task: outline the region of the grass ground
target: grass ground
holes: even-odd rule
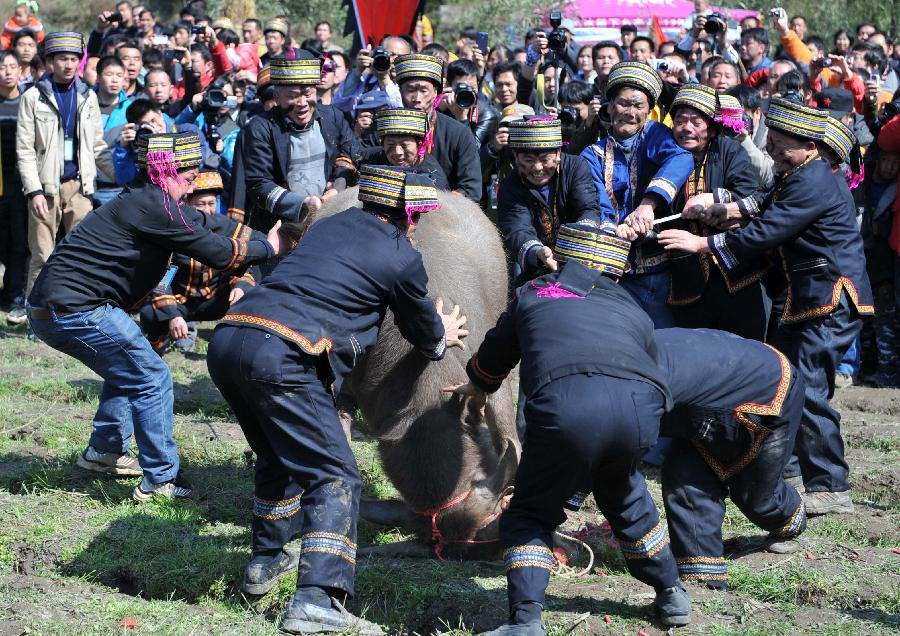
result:
[[[40,344],[28,343],[22,332],[8,331],[0,342],[0,634],[275,634],[280,611],[292,594],[292,579],[254,605],[235,590],[248,554],[252,474],[243,437],[206,374],[203,341],[197,354],[167,356],[176,385],[176,435],[186,469],[199,490],[195,502],[134,505],[129,498],[135,481],[97,478],[74,467],[75,454],[83,448],[99,392],[100,380],[80,364]],[[900,634],[900,540],[900,391],[851,388],[836,396],[844,418],[857,510],[853,515],[812,519],[801,553],[787,556],[748,552],[730,562],[731,594],[714,593],[692,586],[696,621],[678,635],[747,636],[810,634],[833,636]],[[359,561],[356,599],[350,607],[397,634],[443,632],[462,635],[497,625],[505,616],[505,581],[499,563],[373,558]],[[549,590],[547,620],[550,634],[665,634],[650,618],[651,590],[626,576],[619,554],[601,541],[593,543],[598,559],[589,577],[569,579],[554,576]],[[368,497],[389,497],[395,493],[381,470],[372,440],[353,441]],[[746,540],[762,534],[730,506],[726,523],[726,536]],[[360,526],[360,545],[382,544],[405,538],[399,530]],[[571,516],[569,530],[603,522],[590,508]],[[648,480],[658,496],[658,482],[651,473]]]

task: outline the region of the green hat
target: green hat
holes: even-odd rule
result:
[[[169,163],[177,170],[184,170],[199,167],[202,163],[201,141],[197,132],[182,132],[180,133],[167,133],[139,135],[136,140],[136,152],[138,165],[145,170],[156,162]]]
[[[802,139],[814,141],[824,141],[828,114],[824,112],[797,102],[773,96],[770,101],[766,117],[766,123],[767,127]]]
[[[81,57],[84,52],[84,39],[82,34],[78,32],[55,32],[47,35],[43,41],[44,53],[45,57],[63,53],[69,53]]]
[[[719,101],[717,93],[715,89],[699,83],[690,83],[682,86],[675,97],[669,110],[670,113],[674,113],[679,107],[689,107],[699,112],[710,120],[714,120],[718,112]]]
[[[403,168],[391,166],[364,165],[359,169],[359,200],[377,205],[389,213],[402,210],[410,221],[413,214],[427,212],[440,207],[437,197],[437,191],[432,180],[426,174]]]
[[[317,86],[321,80],[321,70],[322,60],[311,56],[303,57],[288,58],[279,56],[272,59],[269,66],[270,83],[275,86]]]
[[[389,135],[408,136],[420,139],[425,137],[428,129],[427,117],[424,111],[398,108],[387,108],[377,112],[374,119],[377,135],[381,139]]]
[[[534,119],[509,122],[508,129],[509,134],[508,143],[509,148],[514,151],[539,152],[558,149],[562,147],[561,122],[555,118],[534,118]]]
[[[553,253],[556,260],[560,262],[575,260],[593,269],[599,270],[616,277],[621,277],[625,271],[632,242],[615,236],[615,225],[605,222],[599,228],[582,224],[565,224],[560,226]]]
[[[398,85],[406,81],[420,79],[431,81],[439,88],[443,86],[443,78],[444,64],[442,59],[431,55],[413,53],[396,57],[394,61],[395,79]]]
[[[662,80],[656,72],[648,65],[641,62],[628,61],[618,63],[613,66],[608,76],[605,91],[605,95],[608,99],[622,88],[633,88],[646,93],[649,99],[651,108],[653,108],[661,95],[663,88]]]

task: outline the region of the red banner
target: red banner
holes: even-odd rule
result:
[[[356,19],[359,34],[364,46],[368,44],[376,45],[387,35],[410,35],[414,32],[417,10],[421,0],[393,0],[389,4],[381,0],[353,0],[352,4]]]

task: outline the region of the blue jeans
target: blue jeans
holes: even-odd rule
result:
[[[111,189],[97,189],[92,196],[94,204],[97,207],[104,205],[117,197],[122,192],[123,188],[115,188]]]
[[[861,363],[861,339],[858,335],[844,355],[837,369],[837,373],[841,373],[856,378],[859,372]]]
[[[664,270],[643,274],[627,274],[621,278],[620,285],[628,291],[637,303],[649,316],[657,329],[673,327],[675,323],[667,301],[670,289],[670,270]]]
[[[154,351],[136,323],[121,309],[107,304],[93,310],[60,315],[53,313],[51,319],[30,319],[30,324],[37,337],[50,346],[77,359],[104,379],[98,407],[89,444],[102,453],[126,453],[134,434],[140,454],[139,460],[146,479],[155,485],[175,479],[179,469],[179,460],[173,434],[173,395],[172,380],[168,367]]]

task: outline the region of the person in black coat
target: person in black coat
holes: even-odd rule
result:
[[[225,315],[210,342],[208,360],[211,377],[234,412],[256,456],[252,533],[252,557],[240,588],[248,594],[265,594],[299,564],[283,547],[299,533],[302,540],[296,593],[283,618],[282,630],[303,634],[313,622],[323,631],[381,634],[380,629],[347,613],[342,604],[353,593],[356,550],[356,528],[362,480],[333,402],[345,377],[375,342],[388,308],[402,333],[427,359],[441,360],[447,346],[461,346],[459,339],[466,335],[458,307],[450,315],[441,314],[442,301],[427,298],[427,278],[422,258],[410,241],[418,213],[438,208],[437,193],[426,176],[386,166],[362,166],[360,172],[361,209],[353,207],[315,223],[292,253]]]
[[[508,147],[513,151],[517,170],[501,182],[498,193],[498,223],[509,256],[517,266],[521,279],[533,278],[546,270],[555,271],[556,265],[552,253],[561,224],[578,222],[599,227],[601,216],[596,188],[586,161],[580,157],[561,153],[562,141],[560,121],[553,119],[533,119],[529,121],[510,121]]]
[[[772,98],[767,116],[770,151],[778,175],[773,189],[724,206],[725,214],[749,218],[746,226],[703,238],[682,230],[667,230],[660,233],[660,241],[666,248],[695,253],[711,252],[728,271],[772,249],[777,249],[787,282],[787,296],[777,332],[771,339],[803,375],[806,386],[806,403],[795,450],[805,490],[804,501],[809,514],[843,513],[853,511],[848,473],[840,430],[840,415],[828,403],[834,391],[834,373],[841,359],[862,328],[860,316],[873,314],[872,292],[865,269],[863,246],[850,198],[845,195],[846,185],[835,179],[830,165],[819,157],[816,144],[824,139],[828,114],[782,98]]]
[[[693,154],[694,170],[674,199],[672,209],[686,216],[675,225],[702,235],[715,233],[716,229],[690,216],[698,207],[704,208],[715,203],[725,203],[754,194],[760,186],[754,174],[747,154],[737,142],[724,136],[719,96],[713,88],[694,83],[683,86],[673,101],[670,111],[673,121],[673,135],[677,144]],[[705,327],[726,330],[744,337],[761,341],[765,339],[769,308],[761,280],[766,269],[763,258],[753,259],[732,270],[727,269],[709,255],[684,253],[671,256],[671,286],[668,300],[676,325],[683,327]],[[743,123],[742,119],[729,118],[729,122]]]
[[[270,67],[270,83],[275,86],[276,108],[252,118],[239,136],[235,153],[229,214],[239,220],[244,220],[255,229],[266,231],[278,220],[299,221],[309,210],[317,210],[323,202],[344,188],[356,173],[354,163],[359,157],[358,144],[341,112],[330,106],[317,104],[315,88],[321,76],[321,60],[304,51],[295,58],[275,58]]]
[[[468,126],[475,138],[476,146],[479,150],[491,140],[499,121],[499,114],[490,101],[481,91],[479,85],[480,70],[472,60],[461,58],[450,63],[447,68],[446,86],[443,92],[443,98],[438,110]],[[461,85],[466,85],[462,88],[464,96],[458,99],[457,88]],[[459,104],[467,98],[475,100],[471,105]]]
[[[27,306],[30,325],[37,337],[52,347],[78,359],[104,379],[89,447],[76,458],[80,467],[97,472],[125,476],[144,476],[132,496],[142,502],[154,496],[187,497],[193,489],[182,475],[173,434],[173,395],[171,374],[130,316],[156,288],[166,287],[177,271],[169,265],[173,252],[179,252],[213,268],[240,275],[247,266],[275,256],[279,245],[276,226],[268,237],[222,215],[206,215],[181,202],[190,192],[201,162],[200,140],[196,133],[146,135],[138,138],[140,174],[118,197],[93,212],[57,246],[36,281]],[[140,454],[140,463],[127,452],[134,435]]]
[[[435,107],[436,100],[443,88],[443,60],[434,56],[414,53],[399,56],[394,60],[395,80],[400,88],[404,107],[424,111],[428,117],[430,127],[424,146],[425,152],[434,157],[444,170],[451,190],[458,192],[475,202],[481,201],[482,185],[478,149],[471,131],[466,125],[438,111]]]
[[[567,224],[560,228],[553,254],[562,267],[519,287],[511,304],[466,366],[469,383],[445,389],[475,399],[475,408],[483,403],[485,393],[496,391],[510,371],[519,364],[520,382],[526,403],[524,440],[511,503],[500,519],[500,538],[504,551],[510,611],[510,621],[487,635],[539,636],[545,633],[540,617],[555,558],[552,551],[552,531],[565,520],[563,506],[584,475],[589,474],[596,503],[612,527],[631,575],[656,589],[655,607],[665,625],[683,625],[689,623],[690,599],[679,579],[675,560],[668,545],[665,522],[660,520],[637,464],[659,435],[659,417],[672,406],[669,390],[658,363],[652,321],[617,282],[627,262],[631,242],[616,237],[610,223],[602,228]]]

